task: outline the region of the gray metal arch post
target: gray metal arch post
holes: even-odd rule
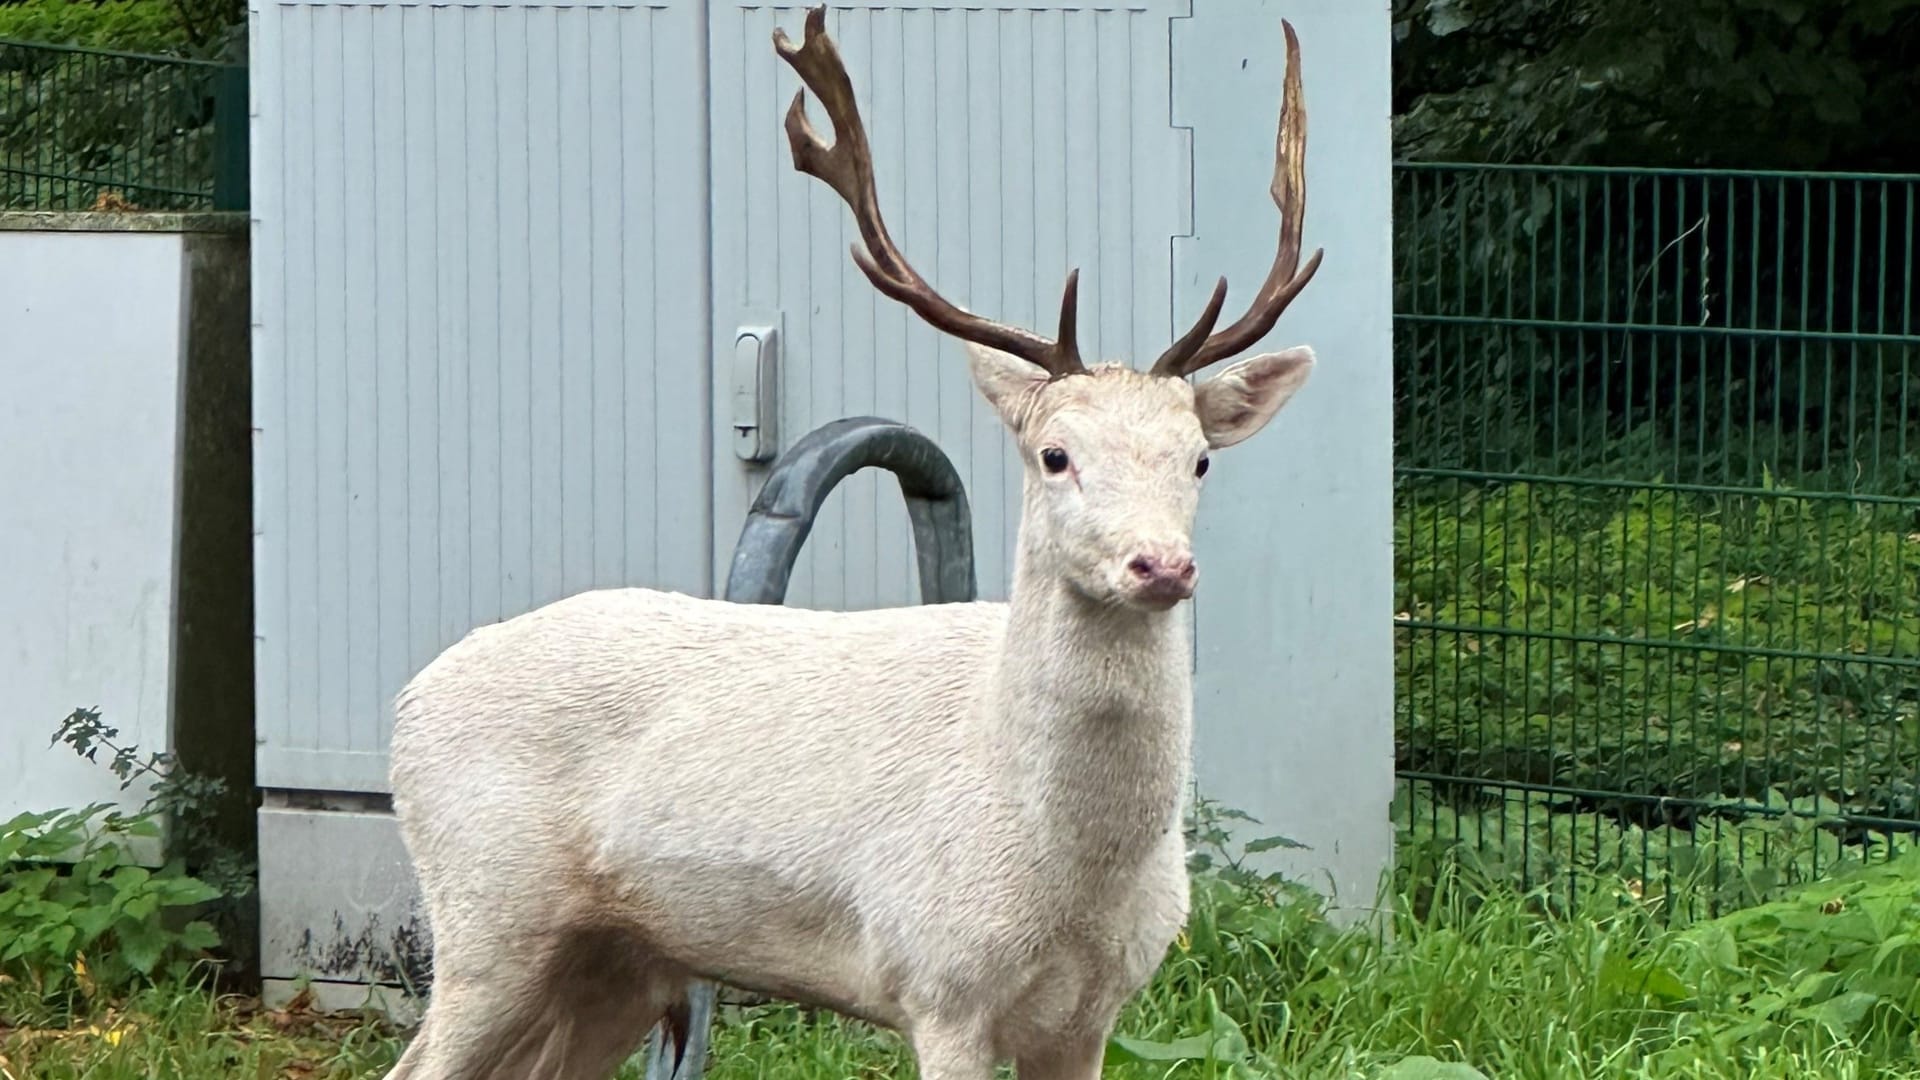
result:
[[[949,459],[930,438],[906,425],[875,417],[856,417],[835,421],[812,431],[779,456],[751,508],[735,548],[723,597],[730,602],[784,604],[793,567],[821,507],[839,481],[864,468],[881,468],[896,474],[911,521],[923,604],[966,602],[977,598],[969,506],[961,478]],[[716,994],[714,985],[700,981],[690,988],[683,1047],[675,1045],[674,1033],[656,1027],[647,1043],[646,1080],[696,1080],[703,1075]]]

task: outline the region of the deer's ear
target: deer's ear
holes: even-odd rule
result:
[[[1011,429],[1018,431],[1026,411],[1024,404],[1031,400],[1030,393],[1049,380],[1049,374],[1033,363],[990,347],[968,342],[967,347],[972,377],[977,388]]]
[[[1195,404],[1208,445],[1216,450],[1239,443],[1263,428],[1307,379],[1315,360],[1310,348],[1301,345],[1278,353],[1260,354],[1235,363],[1195,387]]]

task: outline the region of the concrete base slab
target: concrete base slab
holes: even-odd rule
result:
[[[390,986],[424,994],[431,982],[430,937],[415,878],[393,815],[385,807],[364,797],[268,792],[259,813],[261,974],[267,980]]]
[[[374,984],[278,979],[265,979],[262,986],[262,1001],[268,1008],[282,1008],[304,990],[310,991],[312,1009],[317,1012],[332,1013],[369,1011],[385,1018],[402,1029],[411,1029],[417,1026],[425,1008],[425,1001],[396,987]]]

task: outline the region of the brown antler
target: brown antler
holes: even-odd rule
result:
[[[1264,336],[1317,271],[1324,251],[1316,250],[1302,270],[1300,260],[1306,197],[1304,162],[1307,118],[1304,106],[1298,41],[1290,22],[1282,21],[1288,55],[1283,100],[1276,144],[1276,169],[1270,192],[1282,215],[1278,255],[1266,280],[1246,314],[1220,333],[1210,334],[1225,298],[1226,280],[1221,278],[1198,322],[1154,363],[1153,374],[1183,378],[1214,362],[1243,351]]]
[[[829,147],[816,133],[805,114],[805,89],[797,92],[784,121],[795,167],[828,183],[852,209],[865,247],[853,245],[852,258],[880,292],[908,306],[937,330],[1018,356],[1057,376],[1085,371],[1076,344],[1077,269],[1066,277],[1057,341],[967,312],[941,297],[912,269],[889,236],[879,211],[871,154],[849,76],[835,46],[825,31],[825,5],[808,10],[802,44],[796,48],[780,28],[772,35],[777,54],[793,68],[821,102],[832,124],[836,141]]]

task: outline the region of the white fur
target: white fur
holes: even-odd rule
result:
[[[430,664],[399,694],[391,749],[394,803],[429,909],[436,981],[423,1028],[390,1078],[433,1080],[531,1076],[604,1080],[698,977],[829,1007],[906,1033],[926,1080],[987,1080],[996,1061],[1016,1060],[1022,1080],[1092,1080],[1117,1011],[1154,971],[1187,914],[1188,887],[1180,827],[1191,737],[1190,652],[1178,611],[1141,596],[1130,559],[1188,555],[1201,455],[1257,431],[1299,385],[1311,360],[1297,351],[1246,360],[1200,388],[1110,365],[1050,382],[1024,361],[973,346],[973,379],[1013,432],[1027,465],[1012,601],[843,613],[733,604],[641,589],[595,590],[473,632]],[[1047,447],[1065,450],[1071,467],[1052,475],[1039,462]]]

